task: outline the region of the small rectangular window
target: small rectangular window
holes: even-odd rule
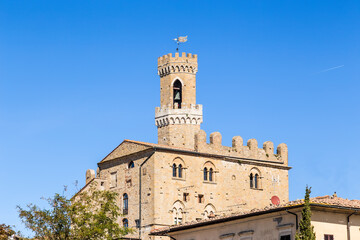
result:
[[[199,194],[198,197],[198,203],[204,203],[204,195],[203,194]]]
[[[137,219],[135,221],[136,228],[140,228],[140,221],[141,220]]]
[[[190,200],[189,193],[183,193],[183,201],[187,202],[188,201]]]
[[[280,237],[280,240],[291,240],[291,235],[284,235]]]
[[[127,187],[131,187],[132,185],[132,180],[131,179],[127,179],[126,181],[126,185]]]
[[[334,240],[334,236],[329,234],[325,234],[324,236],[324,240]]]
[[[117,172],[113,172],[112,174],[111,172],[111,187],[117,187]]]

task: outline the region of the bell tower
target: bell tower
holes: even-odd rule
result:
[[[160,101],[160,107],[155,108],[155,122],[158,129],[158,144],[194,149],[195,135],[200,129],[200,125],[203,121],[202,110],[202,105],[196,105],[196,76],[198,64],[197,63],[197,55],[188,54],[182,53],[181,57],[177,52],[173,58],[171,53],[158,58],[158,74],[160,77],[160,92],[161,96]]]

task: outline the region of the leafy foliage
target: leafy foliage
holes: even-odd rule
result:
[[[296,240],[315,240],[316,238],[314,230],[314,228],[311,224],[311,217],[310,198],[311,188],[308,188],[308,186],[306,186],[306,190],[304,203],[304,207],[302,211],[302,218],[300,222],[300,228],[295,237]]]
[[[0,240],[6,240],[11,236],[15,234],[15,232],[12,228],[11,226],[4,224],[0,224]]]
[[[73,226],[72,231],[74,236],[78,239],[90,240],[93,239],[112,239],[117,238],[132,232],[132,229],[119,227],[119,225],[116,221],[120,216],[120,209],[116,203],[116,199],[119,194],[109,191],[90,191],[86,192],[83,192],[78,195],[70,208],[70,213]]]
[[[25,226],[34,232],[36,238],[54,240],[66,239],[70,239],[70,232],[71,220],[70,211],[71,202],[63,196],[58,195],[60,194],[56,194],[53,198],[46,199],[49,205],[50,205],[50,209],[41,209],[37,206],[33,204],[30,204],[27,206],[28,210],[25,210],[18,206],[19,214],[20,217],[25,224]]]
[[[99,191],[93,186],[88,191],[84,191],[78,194],[72,199],[68,199],[64,196],[57,194],[52,198],[46,199],[49,205],[49,209],[42,209],[32,204],[28,205],[26,210],[18,206],[19,214],[20,217],[27,227],[35,233],[35,238],[43,240],[66,240],[81,239],[85,240],[106,239],[111,239],[118,238],[133,231],[130,229],[120,227],[117,221],[120,216],[120,210],[116,203],[117,193],[106,191]]]

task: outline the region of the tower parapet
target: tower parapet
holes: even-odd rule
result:
[[[180,57],[179,53],[175,53],[175,54],[174,58],[171,53],[168,54],[158,58],[158,75],[161,77],[165,76],[172,73],[181,73],[196,74],[198,65],[197,64],[197,56],[196,54],[192,55],[191,53],[186,54],[184,51]]]
[[[171,53],[168,54],[158,58],[158,73],[160,77],[160,107],[157,107],[155,111],[155,123],[158,128],[158,143],[167,145],[194,149],[195,135],[200,129],[200,125],[203,120],[203,116],[202,105],[196,105],[196,75],[198,67],[197,59],[197,55],[182,53],[181,56],[176,52],[174,57]]]
[[[203,120],[203,116],[202,105],[198,104],[199,105],[190,105],[189,109],[188,107],[174,109],[170,107],[168,108],[164,107],[164,108],[157,107],[155,110],[155,123],[158,128],[166,126],[170,124],[174,125],[175,124],[186,124],[199,125],[201,124]]]

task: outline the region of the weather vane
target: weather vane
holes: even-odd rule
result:
[[[179,51],[179,47],[180,43],[184,43],[187,42],[187,36],[181,37],[180,36],[174,39],[173,40],[177,42],[177,46],[176,51],[178,52]]]

